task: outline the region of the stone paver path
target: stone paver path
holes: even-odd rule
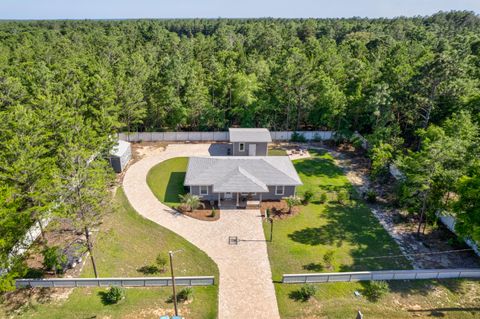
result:
[[[261,220],[259,210],[233,210],[223,211],[219,220],[214,222],[200,221],[177,213],[157,200],[147,184],[146,179],[148,171],[157,164],[167,159],[178,157],[208,155],[212,149],[210,144],[174,144],[168,146],[164,152],[155,153],[138,161],[127,170],[123,182],[123,186],[127,197],[136,211],[143,216],[173,231],[186,239],[207,253],[218,265],[220,274],[219,297],[219,318],[254,318],[259,319],[263,318],[274,319],[279,317],[275,293]],[[238,245],[228,245],[228,236],[237,236],[241,240]]]

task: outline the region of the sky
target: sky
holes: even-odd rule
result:
[[[480,15],[480,0],[127,0],[0,0],[0,19],[111,19],[144,18],[243,18],[270,17],[296,18],[355,17],[386,17],[428,15],[439,11],[460,10],[473,11]]]

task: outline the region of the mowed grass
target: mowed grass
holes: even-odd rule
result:
[[[147,182],[154,195],[162,202],[169,206],[173,206],[178,205],[180,201],[179,196],[186,193],[183,185],[188,161],[188,157],[180,157],[176,158],[173,158],[160,163],[153,167],[148,173],[147,178]]]
[[[294,161],[295,166],[304,184],[297,189],[300,198],[307,189],[315,194],[310,204],[302,206],[300,214],[289,218],[274,221],[273,242],[267,244],[273,279],[279,282],[283,273],[331,272],[394,269],[411,269],[410,263],[404,258],[383,258],[382,256],[402,255],[398,246],[371,213],[361,200],[357,200],[355,192],[340,168],[336,166],[330,153],[310,151],[312,158]],[[478,297],[469,296],[468,292],[473,288],[480,292],[479,282],[450,280],[442,282],[432,281],[390,282],[392,292],[384,299],[376,303],[368,301],[363,297],[354,297],[354,291],[363,291],[365,283],[340,283],[316,284],[318,291],[315,297],[307,302],[296,301],[293,297],[301,285],[275,284],[278,304],[282,318],[354,318],[358,309],[362,310],[366,318],[417,318],[432,316],[431,312],[423,310],[454,307],[460,305],[464,308],[470,308],[479,301]],[[480,315],[478,308],[465,315],[466,311],[444,310],[452,318],[472,318]],[[335,193],[344,188],[352,194],[352,199],[344,204],[337,203]],[[323,257],[327,251],[334,251],[332,268],[325,264]],[[322,204],[318,201],[320,192],[328,193],[329,202]],[[270,224],[264,223],[264,232],[268,239],[270,234]]]
[[[218,281],[218,269],[215,263],[203,252],[176,234],[138,215],[130,205],[124,194],[122,189],[118,189],[114,200],[115,210],[106,217],[96,241],[95,252],[98,270],[101,277],[109,277],[124,276],[129,277],[152,276],[170,276],[169,272],[151,275],[141,273],[139,269],[144,266],[153,264],[158,253],[168,254],[168,250],[184,249],[181,253],[175,255],[175,271],[177,276],[200,275],[215,275]],[[58,302],[37,303],[33,304],[19,317],[27,318],[157,318],[163,314],[173,314],[173,304],[167,301],[171,295],[171,287],[160,288],[127,288],[125,300],[116,305],[105,305],[101,302],[100,293],[107,289],[81,288],[75,289],[66,301]],[[216,318],[218,305],[218,285],[206,287],[194,287],[193,300],[188,303],[180,303],[179,313],[188,318]],[[93,277],[93,271],[88,259],[81,277]]]
[[[286,150],[279,148],[270,148],[272,149],[268,149],[268,155],[271,156],[287,156],[287,154]]]

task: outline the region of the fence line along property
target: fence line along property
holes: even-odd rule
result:
[[[480,269],[425,269],[421,270],[399,270],[377,271],[348,272],[330,273],[293,274],[284,274],[282,278],[282,283],[296,284],[301,283],[316,283],[339,282],[365,281],[392,280],[409,280],[432,279],[472,278],[480,278]]]
[[[58,278],[36,279],[16,279],[16,288],[43,288],[47,287],[54,288],[91,287],[108,287],[112,286],[131,287],[149,287],[170,286],[172,285],[172,281],[171,277],[137,277],[133,278]],[[207,286],[215,284],[214,276],[191,276],[189,277],[175,277],[175,284],[179,286]]]
[[[214,141],[223,142],[229,140],[229,132],[225,131],[209,131],[205,132],[129,132],[119,133],[118,135],[119,139],[131,142],[148,141],[148,142],[159,141]],[[297,131],[297,133],[303,135],[308,140],[318,139],[321,140],[328,140],[332,139],[334,135],[334,131]],[[271,131],[270,133],[273,141],[286,141],[291,139],[293,131]]]

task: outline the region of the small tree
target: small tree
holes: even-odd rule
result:
[[[115,304],[119,302],[123,299],[125,298],[125,291],[122,287],[112,286],[102,297],[102,299],[105,304]]]
[[[191,299],[193,295],[193,291],[192,287],[184,287],[177,295],[177,300],[181,302],[187,301]]]
[[[334,255],[334,251],[332,250],[330,250],[326,252],[323,257],[323,261],[325,265],[328,269],[332,269],[333,267]]]
[[[199,196],[188,193],[184,195],[179,195],[181,202],[187,207],[189,211],[192,211],[197,209],[204,204],[201,201]]]
[[[312,191],[308,190],[306,191],[305,192],[303,196],[303,200],[302,201],[304,205],[307,205],[311,200],[313,196],[314,195]]]
[[[156,263],[161,272],[165,272],[166,269],[165,269],[167,262],[167,258],[163,253],[159,253],[156,258]]]
[[[370,281],[364,290],[365,295],[369,300],[374,302],[379,300],[382,297],[387,294],[390,290],[387,282],[385,281]]]
[[[341,189],[337,194],[337,201],[342,204],[345,204],[349,199],[349,194],[347,190],[343,189]]]
[[[288,207],[288,213],[291,214],[293,207],[298,205],[300,204],[300,200],[296,197],[294,196],[290,196],[285,198],[285,201]]]
[[[305,302],[306,301],[307,301],[316,294],[317,290],[315,286],[311,284],[305,284],[300,288],[299,293],[300,299]]]
[[[323,203],[327,202],[327,193],[322,191],[321,193],[320,191],[319,198],[319,202],[323,204]]]
[[[47,247],[42,251],[43,259],[44,257],[43,263],[44,267],[48,270],[52,270],[56,273],[64,271],[63,270],[63,268],[67,261],[67,258],[62,252],[58,246],[54,246],[52,247]]]

